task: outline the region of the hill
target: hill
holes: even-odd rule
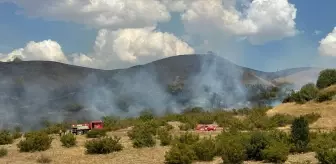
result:
[[[176,56],[158,60],[153,62],[124,69],[110,70],[100,70],[47,61],[30,61],[4,62],[0,63],[0,102],[2,106],[0,120],[2,120],[0,127],[13,126],[17,124],[21,124],[31,127],[40,127],[40,120],[48,120],[52,121],[97,119],[105,115],[134,116],[146,108],[153,109],[156,114],[162,114],[168,111],[178,112],[183,108],[190,106],[199,106],[207,108],[224,108],[248,106],[258,102],[253,102],[260,99],[254,97],[261,89],[248,90],[245,86],[249,84],[258,84],[265,88],[277,86],[279,83],[274,83],[274,79],[304,71],[309,68],[298,68],[276,72],[265,72],[239,66],[223,58],[213,55],[200,55],[194,54]]]

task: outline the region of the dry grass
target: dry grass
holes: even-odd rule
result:
[[[336,126],[336,101],[327,101],[329,102],[317,103],[313,102],[309,102],[305,104],[286,103],[275,107],[267,112],[269,116],[273,115],[277,113],[295,115],[293,116],[298,116],[307,114],[315,112],[315,113],[319,113],[321,116],[321,118],[317,120],[317,121],[310,125],[311,128],[322,129],[334,129]]]
[[[160,164],[164,163],[164,154],[169,150],[169,146],[161,147],[158,140],[156,147],[136,149],[132,147],[132,143],[127,136],[127,132],[132,129],[132,127],[125,129],[123,129],[108,133],[109,136],[115,135],[121,137],[121,144],[125,147],[122,151],[104,155],[89,155],[85,154],[84,142],[88,139],[83,136],[76,136],[77,140],[77,146],[69,148],[64,148],[59,140],[59,136],[55,135],[50,149],[44,152],[26,153],[20,153],[16,145],[20,139],[17,139],[13,144],[3,146],[8,149],[8,154],[6,157],[0,158],[0,163],[21,164],[36,164],[38,159],[43,155],[51,159],[51,163],[56,164],[80,164],[93,163],[108,164],[112,163],[133,164]],[[314,112],[320,113],[322,117],[316,122],[311,125],[312,128],[322,128],[333,129],[336,125],[336,101],[329,101],[331,102],[317,103],[311,102],[302,105],[291,103],[282,104],[274,108],[266,113],[270,116],[279,113],[284,113],[297,116]],[[306,153],[302,154],[290,155],[285,163],[290,164],[306,164],[310,163],[304,161],[308,161],[312,164],[318,163],[314,156],[314,153]],[[191,131],[191,132],[200,134],[201,137],[208,136],[216,136],[222,131],[219,128],[217,131],[213,132]],[[182,123],[176,122],[169,122],[174,128],[172,131],[173,134],[182,134],[178,127]],[[214,161],[208,162],[193,162],[196,164],[218,164],[222,162],[221,158],[216,157]],[[263,162],[250,161],[246,161],[245,164],[260,164]],[[289,128],[288,126],[283,128]]]

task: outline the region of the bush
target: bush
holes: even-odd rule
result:
[[[183,143],[189,145],[191,145],[197,142],[197,140],[198,142],[200,138],[198,134],[195,134],[187,132],[185,133],[180,135],[177,139],[178,142]]]
[[[193,145],[192,146],[193,149],[196,155],[198,160],[203,161],[212,161],[216,154],[215,143],[215,141],[213,139],[209,138],[210,139],[206,138],[200,140]]]
[[[312,100],[316,98],[319,90],[318,89],[313,83],[309,83],[301,87],[299,94],[300,94],[300,97],[304,102]]]
[[[267,162],[278,163],[282,163],[286,161],[288,157],[290,149],[287,145],[281,142],[275,141],[274,141],[263,150],[262,151],[262,158]]]
[[[334,98],[332,97],[336,95],[336,91],[321,91],[317,96],[316,101],[319,102],[329,101],[333,99]]]
[[[172,141],[172,135],[165,129],[167,128],[160,128],[158,132],[158,137],[160,141],[160,145],[162,146],[166,146],[170,144]]]
[[[302,116],[299,117],[295,119],[294,120],[291,127],[291,136],[293,143],[295,147],[295,152],[303,152],[307,151],[309,140],[309,125],[307,120]]]
[[[287,114],[275,114],[274,116],[270,117],[270,121],[272,125],[273,124],[278,127],[282,127],[292,123],[293,119],[293,117]]]
[[[14,140],[10,132],[11,131],[6,130],[2,130],[1,132],[0,130],[0,145],[12,144]]]
[[[61,136],[60,140],[62,144],[62,146],[63,146],[68,148],[76,145],[76,137],[72,134],[71,133]]]
[[[151,121],[149,121],[144,123],[138,124],[135,126],[134,126],[132,130],[128,132],[128,135],[130,139],[131,139],[133,143],[133,147],[138,148],[147,147],[151,147],[155,146],[156,142],[156,141],[153,136],[156,135],[158,125]]]
[[[97,138],[106,136],[106,130],[104,129],[93,129],[89,131],[88,131],[86,135],[87,138]]]
[[[177,144],[172,146],[170,150],[165,154],[165,164],[191,164],[193,161],[194,160],[198,159],[197,158],[195,153],[190,146],[182,143],[177,143]]]
[[[34,132],[36,133],[31,133],[27,136],[25,140],[21,140],[17,145],[20,150],[20,152],[31,152],[40,151],[44,151],[50,148],[52,140],[52,138],[48,136],[48,134],[47,133],[39,132]]]
[[[263,160],[262,151],[268,146],[270,142],[270,138],[269,137],[266,133],[260,132],[254,132],[251,136],[251,137],[249,141],[249,145],[248,143],[246,151],[247,155],[247,158],[253,160]]]
[[[149,121],[154,119],[154,114],[153,116],[152,110],[148,109],[146,109],[140,113],[139,119],[142,121]]]
[[[336,151],[334,150],[321,150],[316,153],[316,157],[318,160],[320,164],[335,164],[336,162]]]
[[[317,97],[319,91],[317,87],[312,83],[308,83],[301,87],[300,91],[296,92],[292,91],[292,93],[286,97],[283,101],[283,103],[290,102],[294,102],[299,103],[301,104],[314,99]]]
[[[53,160],[49,159],[51,158],[45,155],[41,155],[37,160],[38,163],[49,163]]]
[[[325,88],[334,84],[336,84],[336,69],[324,69],[326,70],[322,70],[319,74],[318,81],[317,79],[316,86],[320,89],[321,89]]]
[[[0,148],[0,158],[6,156],[7,156],[8,152],[8,150],[4,148]]]
[[[119,143],[120,139],[119,137],[114,136],[114,138],[110,137],[106,137],[95,139],[88,141],[85,142],[86,153],[91,154],[108,154],[114,152],[121,151],[123,148],[123,146]]]
[[[328,133],[315,133],[315,135],[310,135],[310,138],[309,149],[316,152],[320,150],[325,150],[333,148],[336,148],[336,133],[334,132],[330,132]]]
[[[246,158],[246,152],[245,148],[243,144],[239,142],[236,142],[228,141],[227,144],[221,145],[223,146],[222,148],[221,157],[223,161],[224,164],[242,164],[243,162]]]

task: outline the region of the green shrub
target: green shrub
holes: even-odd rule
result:
[[[31,152],[40,151],[44,151],[50,148],[51,146],[52,138],[47,135],[49,134],[42,132],[33,132],[35,133],[30,133],[26,138],[25,140],[21,140],[17,145],[20,150],[20,152]]]
[[[197,142],[197,140],[198,142],[200,138],[198,134],[195,134],[188,132],[181,134],[177,139],[178,142],[183,143],[189,145],[191,145]]]
[[[319,74],[318,81],[317,79],[316,86],[320,89],[321,89],[325,88],[334,84],[336,84],[336,69],[324,69],[326,70],[322,70]]]
[[[330,150],[331,149],[327,150],[320,150],[317,152],[316,153],[316,157],[318,160],[320,164],[335,164],[336,162],[336,151],[334,150]]]
[[[187,145],[182,143],[178,143],[174,145],[173,145],[167,153],[166,151],[165,158],[165,164],[190,164],[195,160],[197,159],[195,152],[192,149],[190,145]]]
[[[196,155],[198,160],[203,161],[212,161],[216,154],[215,143],[215,141],[213,139],[209,138],[205,138],[200,140],[199,141],[192,145],[192,147]]]
[[[300,94],[300,97],[304,102],[312,100],[316,98],[319,90],[318,89],[313,83],[309,83],[301,87],[299,94]]]
[[[262,132],[253,132],[249,141],[249,143],[246,148],[247,158],[253,160],[263,160],[262,152],[270,143],[270,139],[268,135],[266,133]]]
[[[319,102],[329,101],[333,99],[333,98],[336,94],[336,91],[321,91],[323,92],[319,92],[319,94],[317,96],[316,101]]]
[[[6,130],[2,130],[1,132],[0,130],[0,145],[12,144],[14,140],[10,132],[11,131]]]
[[[290,115],[286,114],[275,114],[275,115],[270,117],[270,122],[276,126],[278,127],[282,127],[292,123],[293,119],[294,118]]]
[[[309,149],[316,152],[320,150],[325,150],[333,148],[336,148],[336,133],[334,132],[331,132],[327,133],[315,133],[315,135],[312,135],[311,133],[310,138]]]
[[[66,147],[68,148],[76,145],[76,138],[73,134],[69,133],[70,134],[66,134],[62,136],[61,136],[60,140],[62,144],[62,146]]]
[[[0,158],[6,156],[7,156],[8,152],[8,150],[4,148],[0,148]]]
[[[87,141],[85,143],[86,153],[91,154],[108,154],[114,152],[120,151],[124,148],[123,147],[120,143],[119,144],[120,138],[115,136],[113,138],[111,137],[104,137]]]
[[[243,144],[244,143],[236,142],[233,140],[229,140],[226,144],[222,144],[221,147],[222,148],[221,157],[223,161],[223,164],[242,164],[243,162],[246,158],[246,150]]]
[[[139,119],[142,121],[149,121],[154,119],[154,115],[151,109],[147,109],[143,110],[140,114]]]
[[[22,134],[19,132],[14,132],[12,135],[14,140],[15,139],[21,138]]]
[[[156,142],[156,141],[152,134],[146,131],[147,130],[143,130],[141,131],[137,131],[135,134],[134,132],[132,137],[133,147],[138,148],[147,147],[151,147],[155,146]]]
[[[183,123],[185,124],[182,124],[178,126],[180,130],[185,131],[191,130],[195,128],[194,127],[192,124],[188,123]]]
[[[277,163],[281,163],[285,162],[288,158],[289,153],[290,149],[287,145],[281,142],[276,141],[272,141],[263,151],[262,149],[262,158],[267,162]]]
[[[166,130],[166,128],[160,128],[158,132],[158,137],[160,141],[160,145],[163,146],[169,145],[172,141],[172,136],[169,132],[169,131]]]
[[[294,120],[291,127],[291,136],[293,143],[295,147],[295,152],[303,152],[307,151],[309,140],[309,125],[307,120],[302,116],[299,117],[294,119]]]
[[[104,129],[93,129],[89,131],[88,131],[86,135],[87,138],[97,138],[106,136],[106,130]]]

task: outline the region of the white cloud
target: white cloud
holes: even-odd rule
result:
[[[194,34],[200,34],[204,36],[214,34],[214,36],[218,36],[218,32],[230,36],[246,36],[249,41],[253,44],[262,44],[268,41],[275,40],[279,40],[288,37],[294,36],[297,32],[295,25],[296,9],[294,5],[289,3],[288,0],[255,0],[249,3],[242,12],[238,11],[235,6],[236,2],[235,0],[214,0],[210,1],[198,0],[194,0],[190,5],[186,11],[181,16],[187,32]]]
[[[158,22],[170,21],[170,15],[166,6],[161,2],[157,0],[0,0],[0,2],[13,2],[22,8],[23,13],[32,17],[42,17],[48,20],[70,21],[91,26],[91,27],[115,29],[122,28],[140,28],[154,25]]]
[[[336,56],[336,27],[334,27],[333,31],[330,33],[318,43],[320,43],[319,49],[318,47],[319,53],[320,55],[329,56]]]
[[[95,45],[94,47],[95,51],[91,58],[97,62],[105,68],[111,69],[116,67],[120,67],[126,65],[130,66],[137,64],[142,64],[156,60],[166,57],[194,53],[194,50],[186,43],[169,33],[156,32],[152,29],[146,28],[140,29],[123,29],[115,31],[109,31],[105,29],[100,30],[96,39]]]
[[[6,61],[14,59],[16,57],[18,57],[24,60],[38,60],[55,61],[60,62],[67,63],[68,61],[62,50],[60,45],[56,42],[51,40],[44,40],[46,41],[36,42],[32,41],[28,43],[27,44],[24,48],[15,49],[10,53],[5,55],[5,54],[0,55],[2,57],[1,61]]]
[[[94,68],[109,69],[122,68],[138,64],[143,64],[166,57],[194,53],[194,50],[186,43],[169,33],[164,33],[155,31],[149,28],[142,28],[140,29],[124,29],[113,31],[103,29],[99,31],[94,47],[94,52],[88,55],[79,53],[70,55],[66,58],[59,44],[54,41],[48,40],[36,43],[37,42],[29,42],[25,48],[17,49],[6,55],[2,54],[3,60],[4,61],[11,59],[16,55],[24,60],[42,60],[57,61],[67,63]]]

